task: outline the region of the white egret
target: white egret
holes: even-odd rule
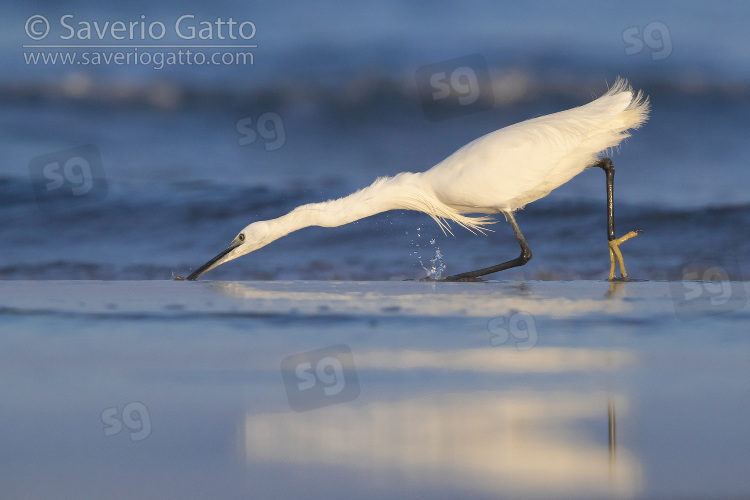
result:
[[[531,119],[494,131],[469,143],[427,171],[419,173],[405,172],[392,177],[379,178],[371,185],[343,198],[300,206],[276,219],[251,223],[242,230],[226,249],[188,276],[187,280],[194,280],[215,267],[256,250],[292,232],[308,226],[336,227],[388,210],[416,210],[430,215],[444,231],[451,232],[447,221],[453,221],[471,231],[483,233],[487,225],[495,222],[487,215],[503,213],[515,234],[522,251],[517,258],[489,267],[444,278],[450,281],[475,280],[482,276],[525,264],[531,259],[532,253],[514,217],[514,212],[543,197],[587,168],[598,167],[605,171],[607,191],[607,231],[611,266],[608,280],[614,280],[616,263],[620,263],[621,279],[628,278],[619,245],[642,231],[632,231],[620,238],[615,237],[613,213],[613,188],[614,168],[610,158],[597,158],[600,153],[616,146],[648,119],[649,101],[640,90],[636,95],[625,79],[619,79],[603,96],[583,106]]]

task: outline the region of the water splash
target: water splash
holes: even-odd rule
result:
[[[443,257],[439,247],[436,247],[436,252],[434,257],[430,259],[431,266],[429,269],[423,265],[423,267],[427,273],[427,276],[432,278],[437,279],[441,278],[442,274],[446,267],[446,266],[443,262]]]
[[[439,279],[446,268],[446,266],[443,260],[443,256],[441,252],[439,247],[435,247],[435,254],[430,260],[430,267],[426,266],[422,261],[421,257],[419,257],[419,262],[420,264],[427,274],[426,277],[434,279]],[[430,242],[433,246],[435,244],[435,240],[431,238]]]

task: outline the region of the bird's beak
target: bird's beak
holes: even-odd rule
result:
[[[226,261],[225,257],[233,250],[242,244],[242,240],[236,239],[227,248],[189,275],[186,279],[189,280],[195,280],[202,275]]]

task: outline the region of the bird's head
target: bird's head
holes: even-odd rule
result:
[[[268,221],[259,221],[246,226],[234,239],[228,247],[188,276],[186,280],[195,280],[202,275],[214,268],[224,263],[242,256],[258,249],[273,241]]]

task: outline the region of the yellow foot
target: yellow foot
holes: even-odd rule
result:
[[[643,232],[640,230],[636,230],[628,233],[622,237],[608,242],[609,244],[609,251],[611,263],[610,271],[608,280],[613,282],[615,272],[616,262],[619,263],[621,274],[621,279],[626,279],[627,277],[622,254],[619,248],[619,245]]]

